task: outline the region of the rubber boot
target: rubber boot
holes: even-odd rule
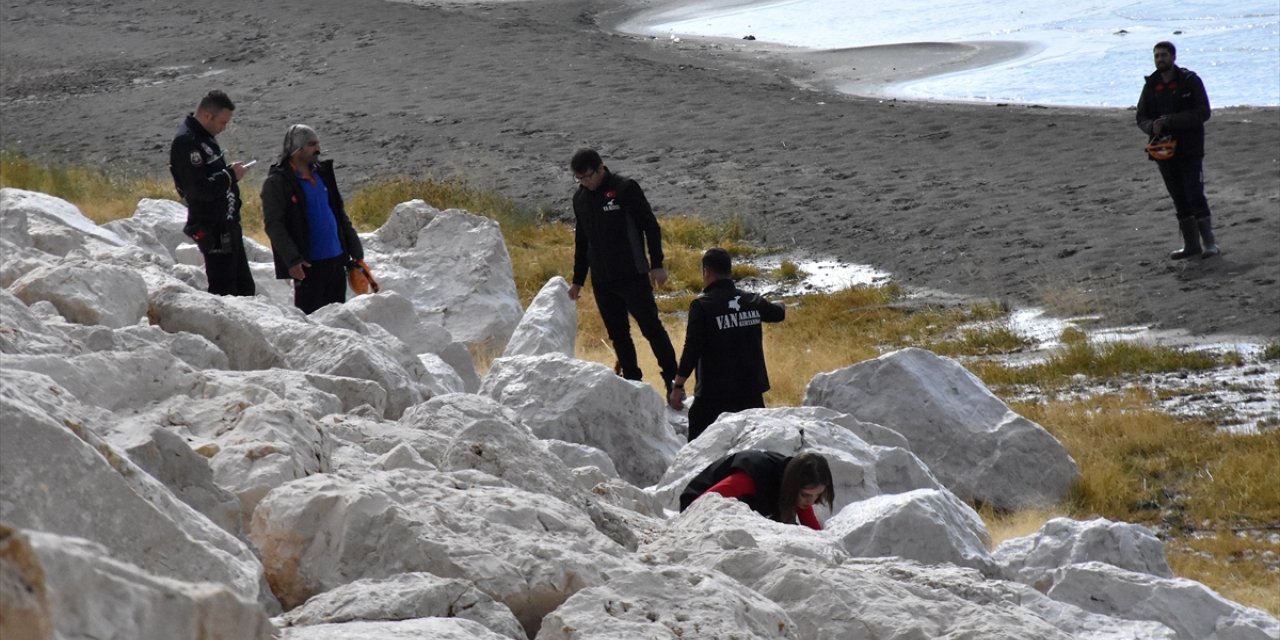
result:
[[[1220,255],[1221,251],[1216,244],[1214,235],[1212,229],[1211,217],[1197,218],[1198,231],[1204,248],[1200,258],[1205,259]]]
[[[1200,235],[1196,219],[1188,217],[1179,219],[1179,225],[1184,244],[1182,249],[1171,252],[1170,258],[1174,260],[1186,259],[1201,254]]]

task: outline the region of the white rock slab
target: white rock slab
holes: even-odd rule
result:
[[[398,250],[408,250],[414,247],[422,231],[440,211],[420,199],[414,199],[395,206],[384,224],[372,233],[362,236],[362,241],[367,252],[371,250],[384,253],[392,253]]]
[[[179,245],[190,244],[190,238],[183,233],[187,215],[186,206],[182,203],[174,200],[149,198],[140,200],[132,215],[126,218],[109,222],[102,226],[135,243],[139,237],[150,236],[164,248],[171,259]]]
[[[872,445],[861,439],[851,427],[848,417],[826,409],[786,407],[750,410],[722,416],[699,437],[682,449],[653,490],[655,496],[669,509],[678,509],[680,495],[693,477],[713,463],[728,454],[750,449],[760,449],[793,455],[803,450],[819,453],[826,458],[832,471],[835,499],[832,511],[837,512],[847,504],[886,493],[898,493],[924,488],[941,489],[941,484],[914,454],[900,447]],[[815,510],[821,520],[829,516],[825,507],[820,505]],[[882,431],[867,429],[871,433],[888,438]]]
[[[1000,570],[987,550],[990,543],[990,535],[979,515],[947,490],[919,489],[910,492],[877,496],[848,505],[826,523],[826,530],[852,557],[881,557],[894,556],[927,564],[948,564],[976,569],[989,576],[998,575]]]
[[[540,356],[517,356],[493,361],[479,391],[511,408],[537,436],[590,445],[608,453],[622,478],[639,486],[649,486],[659,479],[683,443],[665,421],[662,398],[649,386],[640,382],[625,380],[603,365],[577,360],[556,353]]]
[[[225,585],[239,596],[274,607],[278,606],[263,580],[263,568],[251,550],[242,542],[178,499],[165,487],[86,427],[86,417],[70,394],[47,377],[0,369],[0,410],[6,418],[0,422],[0,486],[28,488],[22,491],[5,490],[0,496],[0,520],[18,527],[89,539],[107,547],[116,558],[162,576],[188,581],[214,581]]]
[[[1086,521],[1080,521],[1067,518],[1054,518],[1045,523],[1040,530],[1029,536],[1007,540],[994,551],[993,557],[1002,566],[1005,578],[1045,590],[1051,585],[1054,571],[1067,565],[1093,561],[1106,563],[1128,570],[1165,578],[1174,577],[1165,557],[1163,544],[1152,531],[1142,525],[1112,521],[1102,518]]]
[[[412,301],[395,291],[384,290],[380,293],[366,295],[350,299],[343,305],[343,309],[353,314],[364,322],[380,326],[398,338],[416,355],[434,354],[447,363],[463,381],[462,391],[473,393],[478,389],[480,381],[473,359],[465,344],[456,341],[444,326],[421,316],[416,310]]]
[[[115,233],[100,227],[86,216],[74,205],[60,198],[41,193],[4,187],[0,192],[0,217],[7,221],[12,217],[26,217],[27,235],[8,238],[12,242],[28,239],[33,247],[57,256],[65,256],[73,251],[83,249],[90,250],[122,246],[127,242]],[[19,221],[3,223],[13,227],[22,226]]]
[[[473,621],[504,637],[516,640],[527,640],[524,630],[509,609],[462,580],[445,578],[422,572],[396,574],[387,578],[358,580],[313,597],[301,606],[280,616],[281,626],[290,627],[356,621],[391,621],[424,618],[455,618]]]
[[[940,357],[924,349],[908,348],[836,371],[815,376],[806,390],[804,405],[828,407],[898,431],[910,441],[913,452],[920,457],[946,486],[963,499],[984,501],[1001,510],[1055,504],[1063,497],[1078,474],[1077,466],[1060,442],[1039,425],[1015,413],[954,359]]]
[[[506,357],[519,355],[534,356],[550,353],[559,353],[568,357],[574,357],[577,331],[577,311],[575,302],[567,297],[569,283],[561,276],[554,276],[542,288],[531,302],[513,333],[502,356]]]
[[[613,579],[606,584],[581,590],[545,618],[536,640],[611,640],[627,638],[699,638],[802,639],[788,615],[776,604],[717,572],[672,566],[646,571],[638,571]]]
[[[1053,586],[1046,592],[1050,598],[1073,604],[1089,611],[1126,619],[1157,621],[1175,630],[1180,640],[1273,640],[1280,636],[1280,621],[1263,612],[1227,600],[1201,583],[1181,578],[1163,578],[1131,571],[1100,562],[1085,562],[1066,566],[1055,571]]]
[[[16,531],[0,524],[0,575],[5,576],[5,617],[0,622],[0,632],[6,638],[128,638],[132,640],[202,640],[215,638],[267,640],[273,636],[273,628],[261,604],[240,598],[223,585],[210,582],[187,582],[155,575],[131,564],[115,559],[106,547],[88,540],[35,531]]]
[[[285,322],[279,317],[288,313],[268,302],[235,297],[215,296],[184,286],[170,285],[151,292],[148,314],[153,323],[170,332],[183,331],[203,336],[215,344],[227,355],[231,368],[239,370],[268,369],[285,365],[285,356],[271,341],[269,333]],[[304,321],[300,311],[292,318],[296,322]]]
[[[147,289],[144,279],[131,269],[81,258],[69,258],[31,271],[12,284],[10,290],[28,305],[40,300],[47,300],[57,308],[60,314],[70,322],[101,325],[114,328],[135,325],[147,312]]]
[[[501,635],[474,621],[455,618],[421,618],[408,620],[377,622],[361,621],[288,628],[282,629],[281,640],[497,640],[505,640],[508,636]]]
[[[86,351],[83,345],[76,341],[69,339],[66,334],[50,327],[48,322],[37,315],[23,302],[7,290],[0,290],[0,317],[3,317],[6,331],[0,331],[0,352],[7,355],[18,354],[39,355],[46,354],[67,355],[81,353]]]

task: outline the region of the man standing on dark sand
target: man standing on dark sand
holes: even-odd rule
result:
[[[573,206],[576,223],[574,268],[568,296],[576,302],[589,270],[596,304],[616,354],[621,376],[633,380],[642,379],[634,343],[631,337],[628,314],[634,317],[642,333],[649,343],[659,366],[668,395],[677,366],[673,345],[660,319],[652,287],[666,282],[667,274],[664,268],[660,226],[641,188],[635,181],[610,172],[595,149],[579,149],[572,158],[570,165],[579,186],[573,197]]]
[[[677,411],[682,408],[685,397],[684,383],[696,367],[697,379],[694,402],[689,411],[689,441],[695,439],[722,413],[764,407],[763,393],[770,388],[762,346],[762,322],[781,322],[785,316],[785,306],[767,301],[762,296],[737,289],[731,277],[731,256],[721,247],[705,251],[702,261],[703,293],[691,303],[684,346],[673,387],[669,394],[669,405]]]
[[[320,161],[321,148],[317,133],[307,125],[295,124],[287,130],[279,160],[272,165],[261,192],[265,229],[271,242],[277,279],[292,279],[295,305],[307,315],[328,304],[345,302],[347,287],[347,267],[353,260],[363,260],[362,244],[345,210],[344,203],[338,190],[332,160]]]
[[[1180,260],[1198,255],[1205,258],[1220,255],[1212,229],[1210,210],[1204,192],[1202,169],[1204,150],[1204,124],[1210,117],[1210,105],[1203,83],[1195,73],[1175,65],[1176,49],[1172,43],[1163,40],[1153,48],[1156,71],[1147,77],[1137,107],[1137,125],[1150,136],[1153,143],[1174,141],[1172,157],[1158,157],[1164,154],[1152,153],[1151,159],[1156,161],[1167,190],[1173,200],[1184,247],[1169,254],[1171,259]]]
[[[223,91],[213,90],[201,99],[194,113],[188,114],[178,129],[170,149],[170,170],[179,196],[186,203],[188,214],[183,231],[195,241],[204,259],[209,292],[218,295],[254,296],[255,286],[244,249],[240,215],[241,203],[238,183],[246,173],[248,166],[240,162],[229,164],[215,137],[225,130],[233,115],[234,105]]]

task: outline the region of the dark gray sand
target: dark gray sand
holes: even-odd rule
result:
[[[253,171],[260,180],[290,122],[316,126],[348,192],[370,178],[400,173],[456,177],[506,193],[527,207],[566,212],[573,185],[566,163],[575,147],[597,146],[612,169],[639,178],[659,214],[689,213],[715,219],[740,214],[764,244],[875,265],[903,284],[1069,311],[1102,311],[1108,322],[1280,338],[1280,109],[1218,109],[1208,125],[1207,187],[1224,256],[1173,263],[1165,256],[1180,244],[1171,205],[1154,166],[1144,158],[1132,111],[904,102],[842,95],[829,88],[855,85],[870,91],[899,76],[946,70],[1010,52],[995,46],[930,44],[797,54],[761,43],[636,38],[609,31],[625,14],[615,3],[565,0],[527,2],[408,4],[377,0],[184,3],[49,0],[7,4],[0,13],[3,146],[52,160],[108,164],[164,175],[168,143],[179,119],[208,88],[224,88],[239,105],[232,127],[220,137],[236,158],[265,160]],[[1133,84],[1135,102],[1142,78],[1113,79]]]

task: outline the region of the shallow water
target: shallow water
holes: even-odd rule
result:
[[[903,43],[1008,41],[1032,45],[1024,56],[994,65],[902,83],[887,89],[892,97],[956,101],[1031,103],[1123,108],[1135,104],[1144,76],[1152,72],[1151,49],[1155,41],[1170,40],[1178,46],[1178,63],[1194,70],[1203,78],[1214,106],[1280,106],[1280,5],[1273,0],[1197,0],[1168,4],[1137,3],[1127,0],[1096,0],[1085,3],[1051,3],[1035,0],[980,2],[969,0],[899,0],[890,4],[865,0],[792,0],[747,3],[708,0],[674,3],[623,26],[627,31],[656,36],[686,35],[740,38],[750,35],[759,40],[816,49],[833,49]]]

